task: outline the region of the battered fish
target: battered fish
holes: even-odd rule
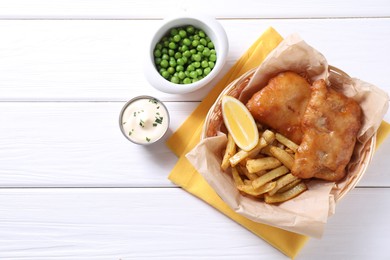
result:
[[[289,138],[298,144],[300,144],[302,140],[303,134],[301,127],[301,122],[311,94],[310,85],[305,79],[296,73],[292,72],[283,72],[271,79],[266,87],[253,95],[246,105],[255,119]]]
[[[302,178],[309,178],[313,177],[330,181],[337,181],[342,179],[346,174],[346,166],[350,161],[356,141],[357,134],[361,127],[361,108],[355,101],[332,89],[328,89],[324,80],[319,80],[313,83],[312,90],[312,94],[302,121],[302,129],[304,133],[303,139],[296,153],[294,163],[291,171],[293,175]]]

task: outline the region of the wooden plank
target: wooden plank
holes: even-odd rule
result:
[[[145,45],[160,21],[121,21],[67,20],[39,21],[0,21],[0,33],[3,37],[0,43],[0,88],[1,92],[0,101],[37,101],[41,100],[62,101],[124,101],[135,95],[146,94],[158,96],[164,100],[177,101],[199,101],[206,95],[209,89],[205,89],[188,95],[174,95],[161,93],[150,86],[145,79],[142,62],[145,58]],[[351,75],[377,85],[390,93],[387,75],[388,58],[390,51],[390,19],[319,19],[267,20],[258,19],[254,20],[221,20],[229,38],[230,50],[224,73],[269,26],[273,26],[284,36],[297,32],[310,44],[315,47],[328,58],[329,63],[342,69]]]
[[[225,259],[288,259],[284,255],[250,232],[199,200],[180,189],[172,188],[163,189],[0,189],[0,230],[0,258],[7,259],[134,259],[197,259],[202,258]],[[296,259],[386,259],[386,249],[390,228],[388,221],[390,214],[389,207],[384,207],[390,203],[390,189],[356,189],[338,205],[336,214],[329,219],[323,239],[311,239]],[[362,211],[370,213],[364,215]]]
[[[112,103],[46,103],[38,102],[26,103],[14,102],[8,103],[0,102],[0,121],[4,123],[0,124],[0,141],[2,149],[0,149],[0,186],[34,186],[101,186],[108,187],[135,186],[140,187],[173,186],[167,178],[177,159],[175,155],[164,145],[165,138],[161,142],[149,147],[134,145],[123,136],[119,129],[119,113],[124,103],[120,102]],[[170,130],[166,137],[180,125],[194,108],[197,103],[167,103],[168,108],[171,114],[171,121]]]
[[[123,102],[0,102],[0,155],[0,187],[108,187],[173,187],[167,178],[177,159],[163,142],[149,147],[144,147],[135,145],[125,139],[119,130],[118,118]],[[378,152],[364,177],[359,184],[363,186],[385,186],[390,187],[390,175],[386,174],[390,166],[388,158],[390,154],[390,140],[386,140]],[[199,103],[167,102],[171,117],[171,133],[177,129]]]
[[[32,2],[27,0],[6,0],[1,2],[0,7],[0,19],[7,19],[108,19],[133,19],[156,18],[164,17],[170,14],[175,14],[185,12],[195,12],[225,18],[290,18],[347,17],[381,17],[390,15],[389,4],[387,0],[363,1],[359,1],[358,6],[354,0],[343,1],[331,0],[327,1],[323,0],[313,2],[309,1],[300,0],[292,2],[287,0],[281,1],[255,1],[247,0],[236,2],[231,1],[229,4],[221,0],[213,1],[212,6],[208,0],[199,0],[195,2],[188,0],[167,0],[162,2],[157,0],[149,0],[145,2],[139,1],[129,1],[123,0],[103,1],[83,0],[85,1],[69,0],[70,1],[56,0],[52,1],[46,0],[41,0]]]

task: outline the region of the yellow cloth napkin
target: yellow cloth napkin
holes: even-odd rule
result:
[[[171,172],[168,178],[174,183],[187,191],[203,200],[269,243],[286,255],[293,259],[298,254],[308,239],[308,237],[252,221],[235,212],[228,206],[222,200],[197,171],[193,167],[186,158],[185,154],[195,147],[199,140],[205,118],[208,111],[213,104],[220,93],[229,83],[251,69],[261,64],[264,59],[283,39],[273,28],[268,28],[244,54],[213,89],[176,132],[167,141],[168,147],[180,158]],[[390,131],[390,124],[383,122],[377,138],[378,143],[383,141]]]

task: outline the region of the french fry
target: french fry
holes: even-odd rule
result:
[[[267,170],[261,170],[263,171],[259,171],[255,173],[258,177],[259,177],[267,173]]]
[[[232,156],[229,160],[231,166],[233,167],[235,166],[243,160],[247,158],[250,158],[255,156],[260,152],[262,148],[264,148],[267,144],[266,140],[263,138],[261,136],[258,143],[252,150],[248,151],[241,150]]]
[[[274,142],[272,141],[274,141],[276,137],[275,138],[275,133],[269,130],[267,130],[262,134],[262,138],[264,138],[264,140],[265,140],[267,144],[270,144]]]
[[[240,165],[235,167],[238,167],[241,173],[246,176],[249,180],[253,180],[259,177],[256,173],[251,173],[247,170],[245,166]]]
[[[252,184],[255,189],[281,176],[284,175],[289,172],[289,169],[285,166],[281,166],[269,172],[268,172],[263,175],[252,181]]]
[[[254,173],[262,170],[266,170],[273,169],[281,165],[282,163],[277,159],[273,157],[264,157],[266,158],[255,159],[251,159],[247,161],[246,166],[247,170],[251,173]]]
[[[234,167],[232,169],[232,173],[233,179],[235,183],[236,187],[240,185],[244,185],[244,183],[242,179],[239,174],[238,170]]]
[[[249,195],[257,197],[268,192],[274,188],[276,184],[275,182],[269,182],[265,184],[264,185],[257,188],[254,188],[250,183],[245,185],[241,185],[237,186],[238,189],[243,192]]]
[[[221,167],[225,172],[230,165],[229,159],[236,153],[236,145],[231,134],[228,134],[228,139],[226,148],[221,165]]]
[[[286,201],[291,199],[297,196],[308,189],[305,183],[303,182],[301,182],[292,188],[282,193],[277,193],[272,196],[265,194],[264,197],[265,202],[270,204],[274,203],[278,203]]]
[[[278,192],[281,188],[294,181],[298,179],[299,178],[295,176],[290,173],[287,174],[281,177],[277,180],[276,181],[276,187],[267,193],[271,196]]]
[[[282,193],[290,189],[295,186],[302,181],[302,180],[298,178],[294,181],[293,181],[290,183],[281,188],[276,192],[278,193]]]
[[[272,146],[273,145],[269,145],[265,146],[261,151],[261,154],[269,156],[273,157],[271,156],[273,156],[270,151],[270,149]]]
[[[280,148],[275,146],[271,146],[270,149],[270,153],[281,162],[289,169],[291,170],[292,167],[294,163],[294,158],[288,153],[284,150]]]
[[[243,183],[244,181],[244,185],[252,185],[252,181],[248,179],[244,179]]]
[[[295,143],[286,137],[281,134],[277,133],[275,135],[276,140],[292,150],[292,151],[296,152],[299,146]]]

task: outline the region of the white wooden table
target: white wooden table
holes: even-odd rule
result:
[[[110,1],[42,0],[2,0],[0,7],[0,259],[288,259],[282,253],[203,202],[172,184],[166,177],[178,159],[162,144],[147,148],[133,145],[121,135],[118,125],[118,114],[125,101],[137,95],[151,95],[164,100],[171,114],[171,131],[175,131],[208,92],[203,90],[187,95],[168,95],[153,89],[147,82],[142,72],[143,50],[149,39],[164,17],[178,11],[198,12],[217,17],[227,32],[230,48],[225,72],[270,25],[284,36],[296,32],[326,56],[329,63],[342,69],[351,75],[372,83],[390,93],[389,67],[390,49],[390,2],[386,0],[339,1],[335,0],[307,1],[218,1],[196,0],[137,1],[115,0]],[[324,236],[321,240],[311,239],[296,259],[389,259],[390,225],[390,140],[386,140],[378,150],[365,176],[351,193],[339,203],[334,216],[329,219]],[[389,111],[384,118],[390,122]]]

